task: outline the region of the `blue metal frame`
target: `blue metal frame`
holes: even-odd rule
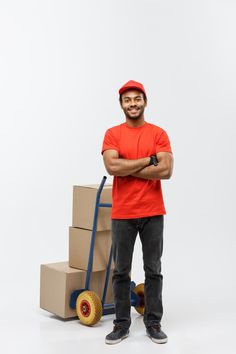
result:
[[[79,295],[84,291],[89,289],[91,275],[93,263],[93,259],[95,240],[99,207],[111,208],[113,204],[109,203],[100,203],[100,196],[107,177],[103,176],[101,183],[97,192],[95,206],[93,224],[91,240],[90,245],[90,249],[88,261],[87,271],[85,284],[85,288],[73,291],[70,298],[70,307],[74,309],[76,308],[76,300]],[[105,303],[105,299],[106,297],[110,273],[111,269],[112,257],[112,248],[111,246],[108,265],[106,271],[106,275],[103,293],[101,303],[102,301],[103,315],[115,313],[114,303],[108,304]],[[137,307],[135,306],[139,306],[140,300],[137,294],[134,293],[133,290],[136,285],[135,282],[131,282],[131,305]]]

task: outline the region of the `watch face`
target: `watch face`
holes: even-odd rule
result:
[[[154,156],[153,161],[154,165],[157,166],[158,162],[156,156]]]

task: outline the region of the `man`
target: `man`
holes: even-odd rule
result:
[[[156,343],[167,343],[167,336],[161,329],[161,319],[163,314],[162,299],[162,286],[161,259],[163,247],[163,220],[166,213],[162,196],[161,179],[168,179],[172,176],[173,164],[173,158],[169,139],[166,132],[161,128],[144,120],[144,111],[147,104],[147,98],[145,90],[141,83],[131,80],[119,89],[121,107],[124,112],[126,121],[107,130],[103,141],[102,152],[105,166],[108,173],[113,176],[112,205],[112,246],[113,258],[115,266],[112,279],[116,318],[113,322],[114,326],[113,331],[106,336],[105,343],[110,344],[115,344],[128,336],[131,323],[130,312],[130,275],[133,251],[136,237],[139,232],[142,245],[143,258],[145,275],[144,298],[145,302],[144,319],[147,335]]]

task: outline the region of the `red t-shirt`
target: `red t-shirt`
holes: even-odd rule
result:
[[[166,214],[162,193],[161,180],[151,180],[130,176],[114,176],[113,180],[112,197],[112,219],[121,219],[138,218]],[[161,128],[145,121],[145,125],[135,128],[129,127],[126,122],[108,129],[105,134],[101,153],[108,149],[117,150],[120,158],[129,159],[137,159],[149,156],[161,152],[172,152],[169,139],[167,133]]]

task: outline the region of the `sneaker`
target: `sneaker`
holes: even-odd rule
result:
[[[147,334],[153,342],[160,344],[166,343],[168,339],[167,335],[161,330],[161,325],[154,325],[145,329]]]
[[[106,336],[105,341],[106,344],[116,344],[120,342],[124,339],[128,337],[129,335],[129,329],[122,328],[117,326],[114,326],[113,331]]]

